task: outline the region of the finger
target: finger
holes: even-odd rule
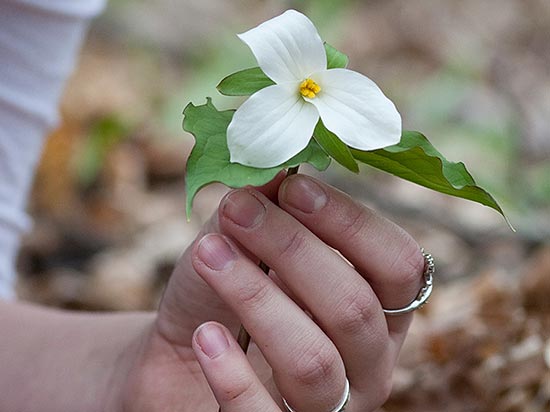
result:
[[[342,253],[368,281],[374,290],[384,308],[392,309],[406,306],[417,296],[423,281],[424,260],[420,248],[413,238],[398,226],[375,213],[345,194],[308,176],[296,175],[285,180],[280,189],[279,198],[280,205],[327,243]],[[408,328],[412,315],[404,315],[397,317],[388,317],[388,326],[391,333],[398,334],[401,339]]]
[[[298,410],[328,410],[340,400],[345,381],[345,372],[343,363],[336,348],[319,327],[252,262],[243,255],[227,237],[212,234],[204,237],[196,247],[193,262],[196,270],[219,295],[237,314],[272,368],[277,385],[285,398]]]
[[[378,382],[385,382],[389,379],[393,360],[389,357],[388,346],[389,340],[386,322],[376,296],[366,281],[340,256],[295,219],[257,192],[238,190],[232,192],[223,199],[220,211],[220,227],[267,263],[297,296],[338,349],[345,363],[351,386],[370,391],[374,398],[379,393]]]
[[[192,268],[190,247],[179,258],[165,290],[161,301],[157,323],[160,331],[169,341],[182,344],[190,341],[193,330],[202,322],[214,319],[237,330],[239,326],[238,320],[226,306],[220,302],[216,294],[195,272]],[[271,199],[276,200],[279,186],[287,174],[282,170],[272,181],[256,189]],[[195,240],[196,241],[208,233],[219,233],[218,215],[216,212],[203,226]],[[255,259],[252,255],[248,255],[251,259]]]
[[[252,369],[245,355],[226,328],[215,322],[208,322],[197,328],[193,336],[192,345],[194,352],[218,403],[224,412],[259,411],[282,412],[279,408],[260,381]]]

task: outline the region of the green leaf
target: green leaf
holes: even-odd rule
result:
[[[331,45],[325,42],[324,44],[327,57],[327,69],[340,68],[346,68],[349,62],[348,56],[338,50]]]
[[[492,208],[500,213],[506,220],[509,226],[513,229],[496,200],[486,191],[477,185],[463,163],[456,163],[448,161],[445,157],[434,148],[425,136],[418,132],[404,131],[400,143],[396,145],[373,151],[362,151],[351,148],[351,152],[355,159],[371,166],[407,180],[442,193],[474,201]]]
[[[236,72],[226,77],[218,84],[217,89],[221,94],[228,96],[248,96],[268,86],[275,84],[259,67],[255,67]],[[324,43],[325,50],[327,55],[327,69],[338,68],[345,68],[349,60],[347,56],[339,51],[328,43]]]
[[[226,131],[234,113],[233,109],[219,112],[208,97],[206,105],[195,106],[190,103],[184,110],[183,128],[194,135],[196,142],[187,161],[186,186],[186,213],[189,220],[193,199],[199,190],[210,183],[219,182],[233,188],[237,188],[250,185],[259,186],[269,182],[283,169],[297,166],[302,163],[308,163],[320,171],[326,169],[330,163],[330,159],[313,139],[305,149],[293,158],[281,165],[266,169],[258,169],[231,162],[226,140]]]
[[[246,96],[251,95],[257,91],[271,85],[275,84],[271,79],[267,77],[259,67],[254,67],[234,73],[224,78],[217,86],[218,91],[222,94],[228,96]]]
[[[359,167],[348,146],[344,143],[333,133],[326,128],[321,120],[319,120],[316,126],[313,134],[315,139],[325,152],[343,166],[354,173],[359,173]]]

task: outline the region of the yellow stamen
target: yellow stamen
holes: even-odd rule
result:
[[[301,95],[308,98],[312,99],[316,97],[317,94],[321,91],[321,87],[313,80],[311,78],[307,78],[300,84],[299,89]]]

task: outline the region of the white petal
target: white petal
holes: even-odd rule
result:
[[[297,91],[298,85],[294,84],[273,85],[263,89],[252,95],[236,112],[227,130],[227,142],[231,157],[231,161],[258,168],[266,168],[279,165],[297,154],[307,146],[319,117],[316,108],[302,99]]]
[[[359,73],[344,69],[332,69],[311,75],[321,88],[321,92],[313,99],[306,99],[317,107],[321,118],[325,126],[334,133],[345,143],[351,147],[362,150],[372,150],[399,143],[401,135],[401,117],[392,101],[388,99],[373,81]]]
[[[289,10],[281,15],[271,19],[248,31],[238,36],[250,47],[264,73],[276,83],[303,80],[311,73],[326,69],[327,61],[323,43],[313,23],[304,15],[294,10]]]

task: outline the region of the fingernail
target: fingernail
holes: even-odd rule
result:
[[[281,196],[284,202],[292,207],[307,213],[318,211],[326,205],[327,201],[327,196],[324,190],[319,185],[309,178],[302,176],[298,176],[285,180],[282,185]]]
[[[228,218],[238,225],[246,228],[250,228],[258,224],[262,220],[266,210],[264,206],[256,197],[246,190],[238,190],[229,194],[224,203],[222,209],[222,213]]]
[[[201,239],[198,246],[197,253],[198,258],[213,270],[219,271],[227,268],[237,257],[235,253],[223,237],[216,234],[208,234]]]
[[[229,342],[222,328],[218,325],[214,323],[207,323],[199,328],[195,336],[196,341],[201,349],[209,358],[213,359],[222,354],[229,346]]]

